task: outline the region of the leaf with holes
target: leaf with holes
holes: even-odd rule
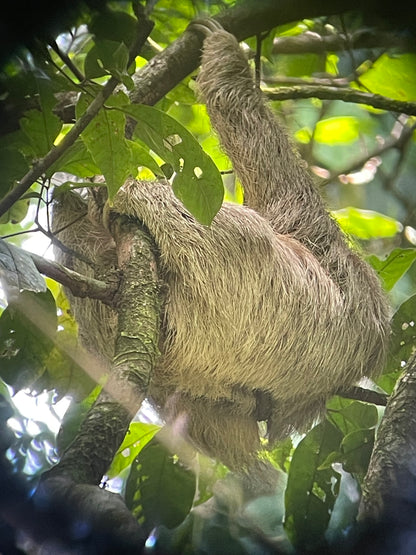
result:
[[[191,509],[195,493],[196,481],[194,473],[184,467],[172,453],[155,438],[146,445],[132,465],[131,472],[126,485],[126,504],[136,517],[143,522],[143,526],[148,533],[156,526],[162,524],[169,528],[174,528],[182,522]]]
[[[222,179],[220,173],[212,160],[203,150],[191,133],[174,119],[165,113],[152,107],[141,105],[125,105],[121,109],[138,122],[135,131],[136,136],[150,147],[155,153],[172,166],[175,172],[172,186],[175,194],[201,224],[209,225],[221,206],[224,194]]]

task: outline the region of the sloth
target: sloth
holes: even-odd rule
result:
[[[306,429],[324,411],[326,399],[365,376],[373,376],[382,370],[389,331],[389,310],[377,276],[353,248],[329,214],[307,168],[253,80],[250,67],[235,37],[211,20],[193,23],[194,31],[205,34],[198,88],[213,125],[244,189],[244,205],[225,202],[209,227],[199,224],[174,195],[168,181],[147,182],[129,179],[117,193],[111,211],[134,218],[146,227],[158,248],[158,275],[167,288],[161,315],[160,354],[146,395],[167,422],[181,421],[183,435],[201,451],[235,469],[249,466],[256,458],[261,445],[258,421],[266,420],[269,443]],[[88,200],[73,191],[62,195],[54,208],[54,227],[62,230],[58,239],[93,262],[98,277],[116,262],[115,242],[103,222],[102,205],[91,192]],[[82,345],[109,366],[114,353],[117,312],[99,301],[69,297],[78,326]],[[61,264],[91,276],[91,267],[69,252],[57,252]]]

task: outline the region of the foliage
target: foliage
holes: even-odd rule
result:
[[[48,46],[30,53],[23,49],[5,65],[1,77],[6,109],[19,120],[18,126],[0,136],[0,196],[5,197],[37,161],[62,142],[73,124],[65,120],[58,99],[77,95],[74,118],[79,119],[102,92],[109,77],[115,77],[125,88],[110,95],[97,115],[76,140],[0,219],[0,233],[10,241],[0,243],[0,264],[8,285],[9,303],[0,316],[0,377],[16,391],[28,388],[34,393],[47,389],[73,398],[61,435],[62,445],[69,445],[98,390],[72,356],[76,342],[76,327],[63,292],[49,280],[47,290],[30,257],[10,243],[25,244],[19,233],[29,226],[50,238],[49,213],[51,198],[64,189],[83,186],[92,175],[103,174],[111,199],[128,176],[143,178],[165,177],[171,179],[174,192],[197,219],[208,226],[220,206],[224,192],[227,199],[241,201],[240,186],[230,174],[221,176],[217,169],[230,170],[230,165],[209,125],[205,109],[196,101],[193,80],[188,78],[171,90],[155,107],[131,104],[132,74],[182,34],[190,20],[202,9],[198,2],[160,0],[151,12],[155,25],[151,40],[131,64],[129,53],[138,23],[130,5],[116,3],[101,11],[84,14],[82,24],[58,36],[58,49]],[[389,395],[403,366],[416,348],[415,315],[416,201],[413,190],[416,166],[415,143],[412,133],[404,134],[415,122],[409,117],[374,109],[369,105],[345,104],[338,100],[313,99],[278,101],[275,106],[322,187],[338,223],[368,256],[390,296],[395,310],[390,354],[384,373],[370,388]],[[278,445],[267,457],[284,475],[288,485],[273,496],[247,508],[258,529],[270,537],[278,534],[302,550],[323,548],[331,538],[339,538],[354,521],[358,502],[346,493],[346,481],[359,489],[367,468],[380,411],[373,404],[334,397],[328,404],[327,417],[301,438]],[[121,476],[128,505],[149,530],[160,525],[159,541],[173,549],[206,547],[206,553],[214,552],[212,537],[222,537],[228,552],[248,553],[253,547],[251,533],[240,520],[235,535],[230,534],[230,519],[209,513],[208,526],[195,507],[212,497],[213,483],[227,473],[223,466],[211,464],[208,471],[197,476],[157,440],[158,425],[134,422],[108,473],[110,480]],[[300,21],[271,30],[263,44],[263,70],[266,83],[277,77],[313,79],[320,77],[343,79],[348,87],[409,102],[416,101],[415,54],[386,50],[384,43],[371,49],[317,53],[279,54],[274,38],[308,37],[309,31],[325,36],[354,31],[361,23],[359,17],[333,18]],[[10,453],[18,469],[23,469],[32,438],[23,446],[23,434]],[[38,448],[39,467],[49,465],[45,448]],[[45,427],[38,436],[37,445],[53,441]],[[133,117],[136,131],[127,139],[124,126]],[[210,3],[212,15],[231,2]],[[256,49],[256,41],[251,37],[246,45]]]

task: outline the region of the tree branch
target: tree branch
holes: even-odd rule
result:
[[[346,398],[357,400],[364,402],[371,403],[381,406],[386,406],[388,397],[387,395],[378,393],[378,392],[366,389],[357,386],[353,386],[345,390],[341,390],[337,392],[337,395]]]
[[[359,158],[355,159],[348,167],[332,173],[323,180],[322,184],[325,185],[337,177],[347,175],[356,170],[363,167],[367,162],[373,158],[377,158],[392,148],[400,148],[410,140],[414,132],[416,125],[408,125],[404,124],[399,136],[392,135],[385,140],[384,143]]]
[[[48,260],[34,253],[28,253],[32,259],[39,272],[44,275],[53,279],[59,283],[70,289],[73,295],[84,298],[85,297],[98,299],[110,305],[117,288],[117,284],[109,284],[99,280],[78,273],[54,261]]]
[[[345,102],[349,102],[366,104],[379,109],[411,115],[416,115],[416,103],[401,101],[385,97],[381,95],[368,93],[351,88],[331,86],[315,85],[306,84],[302,86],[281,87],[277,89],[263,89],[263,91],[271,101],[304,98],[318,98],[328,100],[341,100]]]
[[[409,37],[396,33],[377,31],[370,29],[361,29],[347,36],[341,33],[322,36],[314,32],[306,32],[300,35],[275,38],[273,45],[273,54],[292,54],[333,52],[350,49],[361,49],[378,48],[385,49],[387,44],[390,48],[396,47],[405,50],[415,50],[414,41]]]
[[[239,41],[271,29],[279,25],[300,19],[341,13],[355,8],[348,0],[320,0],[319,2],[283,0],[277,3],[273,0],[264,0],[260,3],[250,0],[246,0],[219,14],[215,19],[227,30],[236,36]],[[156,56],[133,77],[135,85],[131,98],[131,102],[153,105],[189,74],[196,69],[199,64],[202,38],[193,32],[185,32],[181,37]]]

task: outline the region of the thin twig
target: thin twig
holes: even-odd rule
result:
[[[66,53],[62,52],[62,51],[57,44],[56,41],[51,41],[50,46],[66,65],[68,68],[75,76],[80,82],[84,81],[85,77],[84,76],[75,65]]]
[[[361,91],[351,88],[343,88],[331,86],[316,86],[307,84],[302,86],[281,87],[277,89],[264,88],[263,91],[271,101],[305,98],[318,98],[328,100],[340,100],[347,102],[366,104],[375,108],[415,116],[416,114],[416,103],[397,100],[377,94],[373,94]]]

